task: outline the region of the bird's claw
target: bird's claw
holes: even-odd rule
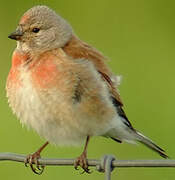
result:
[[[39,165],[38,159],[40,158],[40,154],[38,152],[34,152],[36,153],[30,154],[26,157],[25,164],[25,166],[28,167],[28,163],[29,164],[32,170],[35,174],[41,175],[43,173],[44,169],[45,166],[41,165]],[[36,167],[34,167],[35,164]]]
[[[84,153],[82,154],[75,160],[74,165],[75,170],[79,170],[78,166],[80,166],[83,170],[84,171],[79,174],[81,174],[85,173],[85,172],[89,174],[91,173],[90,168],[89,170],[87,159],[85,154]]]

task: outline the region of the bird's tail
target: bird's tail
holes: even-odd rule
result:
[[[141,142],[141,143],[150,148],[154,151],[158,153],[160,153],[158,154],[164,158],[169,158],[165,153],[165,151],[161,148],[148,138],[142,134],[140,132],[136,131],[136,135],[137,141]]]

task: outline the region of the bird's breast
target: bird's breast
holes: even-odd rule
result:
[[[39,78],[36,78],[34,73],[32,74],[28,72],[19,72],[20,79],[21,83],[19,87],[15,85],[14,81],[9,81],[7,89],[7,93],[9,104],[13,111],[17,116],[21,123],[26,125],[30,128],[32,128],[41,136],[46,138],[49,142],[57,144],[80,144],[85,137],[83,133],[78,130],[78,123],[72,121],[73,113],[70,107],[67,99],[61,91],[57,88],[46,88],[44,81],[43,83],[41,77],[44,77],[47,81],[47,74],[41,73]],[[39,82],[40,84],[36,86],[35,82]],[[37,71],[36,76],[38,72]]]
[[[58,67],[54,61],[53,59],[48,59],[42,62],[43,63],[38,63],[31,71],[31,75],[33,83],[33,85],[39,88],[50,88],[56,86],[58,82],[58,77],[60,76],[60,72]]]
[[[104,134],[111,126],[111,120],[115,114],[115,110],[108,97],[108,93],[106,87],[100,79],[96,78],[96,72],[92,73],[92,78],[90,79],[80,73],[88,70],[83,65],[73,62],[65,62],[58,58],[55,61],[53,57],[44,56],[39,59],[43,61],[36,61],[30,64],[28,67],[20,65],[12,66],[7,82],[7,94],[10,106],[11,106],[14,112],[20,120],[21,123],[33,128],[42,136],[52,143],[59,144],[77,144],[83,142],[87,135],[97,135]],[[78,87],[81,89],[81,100],[77,99],[75,104],[75,93]],[[91,69],[89,69],[89,70],[91,74]],[[97,79],[97,82],[93,81]],[[81,68],[83,69],[76,69]]]
[[[12,64],[7,80],[7,87],[9,87],[11,83],[16,84],[14,85],[19,86],[21,82],[20,81],[20,69],[21,67],[29,58],[28,54],[21,53],[18,51],[14,51],[12,58]]]

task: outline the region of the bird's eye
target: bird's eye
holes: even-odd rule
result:
[[[38,28],[34,28],[33,27],[32,32],[37,33],[41,30]]]

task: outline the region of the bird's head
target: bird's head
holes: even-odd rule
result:
[[[53,49],[62,47],[69,41],[72,36],[72,29],[70,25],[61,17],[52,10],[46,6],[35,6],[26,12],[25,12],[20,21],[15,32],[11,33],[8,37],[12,39],[17,40],[17,48],[19,48],[24,51],[31,52],[42,52]]]

